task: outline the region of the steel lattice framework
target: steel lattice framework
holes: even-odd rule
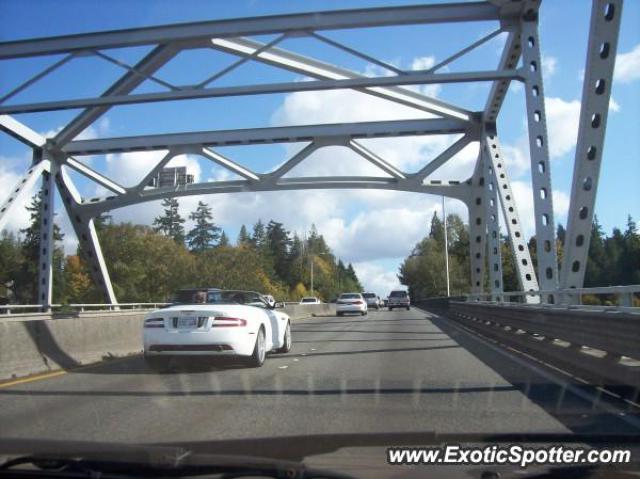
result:
[[[58,190],[93,275],[109,303],[117,303],[92,219],[115,208],[171,197],[235,192],[307,189],[370,188],[443,195],[464,201],[469,211],[472,293],[483,293],[486,264],[489,268],[490,292],[494,300],[501,300],[503,291],[498,202],[500,203],[521,287],[524,291],[557,291],[559,287],[582,287],[598,180],[623,0],[593,0],[593,7],[562,278],[558,277],[548,143],[538,26],[540,0],[491,0],[476,2],[333,11],[180,24],[0,43],[0,60],[63,54],[61,59],[0,98],[0,129],[33,149],[33,163],[0,208],[0,229],[4,226],[14,204],[41,177],[43,190],[39,290],[39,302],[46,308],[52,303],[53,193]],[[78,140],[78,135],[114,106],[180,100],[325,90],[350,89],[432,114],[429,119],[293,126]],[[405,71],[325,36],[324,31],[389,26],[489,21],[499,22],[499,28],[428,69]],[[499,112],[512,81],[520,82],[525,88],[538,255],[537,273],[532,263],[498,137]],[[7,105],[8,100],[66,63],[90,54],[123,67],[127,71],[99,97]],[[461,137],[416,173],[404,173],[365,147],[360,139],[460,133]],[[380,177],[341,176],[293,178],[284,176],[316,150],[335,145],[346,146],[385,173]],[[196,85],[174,86],[153,75],[182,51],[203,48],[218,50],[236,56],[235,62]],[[136,185],[127,188],[75,159],[79,156],[166,149],[166,156]],[[172,158],[186,153],[203,156],[242,178],[234,181],[205,182],[172,188],[145,188],[148,183]],[[316,39],[390,71],[391,75],[370,77],[277,47],[283,39],[302,36]],[[308,145],[271,172],[261,175],[216,152],[219,146],[304,142]],[[491,82],[492,86],[483,111],[472,111],[406,88],[408,85]],[[312,81],[209,87],[212,82],[250,60],[311,77]],[[449,73],[445,66],[503,33],[507,35],[498,69]],[[82,108],[82,112],[51,138],[43,137],[9,115]],[[471,142],[479,142],[480,150],[475,169],[466,181],[432,181],[428,177]],[[64,168],[78,172],[113,193],[103,198],[83,199]],[[134,66],[128,65],[108,55],[108,49],[150,45],[154,48]],[[165,86],[166,92],[131,93],[146,80]],[[275,39],[265,43],[247,37],[275,33]]]

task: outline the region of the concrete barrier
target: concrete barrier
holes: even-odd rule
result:
[[[0,321],[0,380],[15,378],[62,369],[70,369],[85,364],[98,362],[105,359],[136,354],[142,352],[142,322],[148,310],[133,310],[135,311],[95,312],[80,313],[71,316],[49,315],[39,314],[37,318],[19,315],[2,317]],[[306,318],[316,315],[326,315],[335,314],[335,306],[328,304],[318,305],[289,305],[279,310],[287,313],[294,320]]]
[[[286,312],[292,319],[301,319],[316,316],[327,316],[336,314],[335,304],[322,303],[324,304],[293,304],[287,305],[283,308],[277,310]]]
[[[142,323],[145,311],[107,313],[101,316],[54,319],[43,319],[0,322],[0,379],[18,377],[60,369],[67,369],[109,358],[138,353],[142,350]]]

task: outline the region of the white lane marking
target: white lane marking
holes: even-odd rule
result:
[[[280,366],[277,368],[282,369],[287,369],[288,367],[288,365],[282,365],[284,366]]]
[[[293,362],[297,362],[300,360],[298,358],[294,358],[293,361]]]

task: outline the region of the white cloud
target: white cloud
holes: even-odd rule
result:
[[[528,238],[535,234],[535,219],[532,188],[530,182],[520,181],[513,181],[511,184],[513,195],[517,200],[517,207],[525,238]],[[555,223],[562,223],[566,225],[566,216],[568,211],[570,200],[569,195],[562,191],[558,190],[553,190],[553,195],[554,217]],[[501,225],[505,224],[501,215]]]
[[[542,72],[544,77],[548,79],[555,75],[557,69],[558,59],[552,56],[543,55],[541,59],[542,63]]]
[[[427,70],[431,68],[435,65],[435,57],[431,56],[427,56],[423,57],[418,57],[413,60],[411,66],[411,70]]]
[[[620,105],[617,103],[613,97],[610,97],[610,101],[609,106],[610,111],[616,113],[620,111],[621,109]]]
[[[614,73],[614,80],[623,83],[629,83],[640,79],[640,44],[638,44],[630,51],[626,53],[621,53],[617,55]]]
[[[566,101],[561,98],[555,97],[547,97],[545,103],[547,118],[547,124],[549,153],[552,158],[557,158],[563,156],[574,148],[577,140],[577,136],[580,111],[580,101],[576,100],[570,101]]]
[[[366,262],[352,264],[358,275],[358,276],[366,291],[374,292],[382,298],[387,297],[389,293],[393,290],[402,288],[395,271],[388,270],[381,266],[374,263]]]
[[[30,217],[26,208],[29,204],[33,195],[37,193],[37,191],[40,186],[40,182],[38,180],[34,185],[31,191],[24,191],[20,199],[12,205],[8,221],[3,228],[17,235],[20,229],[24,229],[29,225]],[[18,183],[23,176],[7,168],[0,163],[0,205],[4,204],[9,192],[13,191],[13,189]]]

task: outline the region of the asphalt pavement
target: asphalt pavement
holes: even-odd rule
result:
[[[312,318],[293,322],[293,350],[288,354],[271,354],[262,368],[248,369],[233,361],[225,360],[207,364],[179,361],[162,373],[148,369],[141,356],[119,359],[69,371],[65,374],[21,384],[0,387],[0,438],[18,438],[149,443],[357,433],[385,434],[430,431],[445,433],[554,432],[615,432],[639,430],[634,408],[592,388],[478,337],[450,321],[413,308],[409,311],[372,311],[367,317],[353,316]]]

